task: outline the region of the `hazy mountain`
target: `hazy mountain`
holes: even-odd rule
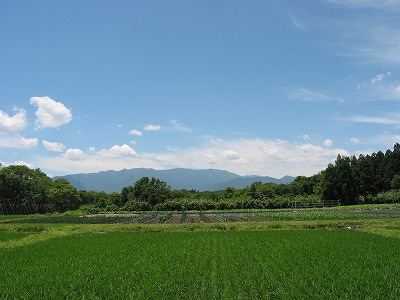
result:
[[[154,177],[166,182],[173,189],[181,189],[205,191],[212,191],[224,189],[227,187],[244,188],[255,182],[260,181],[264,183],[268,182],[281,183],[289,183],[293,181],[295,177],[286,176],[281,179],[259,176],[241,176],[227,171],[212,169],[197,170],[191,169],[184,169],[180,168],[167,170],[158,170],[143,168],[138,168],[134,169],[125,169],[118,171],[104,171],[96,173],[82,174],[77,174],[62,176],[58,176],[54,178],[67,178],[78,190],[86,190],[103,191],[108,193],[113,192],[121,192],[122,187],[132,185],[141,178],[146,176],[150,178]]]

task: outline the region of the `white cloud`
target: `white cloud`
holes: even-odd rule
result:
[[[89,152],[93,153],[96,152],[96,148],[94,147],[89,147]]]
[[[174,131],[183,132],[192,132],[191,128],[185,126],[179,123],[175,120],[171,119],[170,122],[172,124],[172,128]]]
[[[240,157],[238,153],[236,151],[232,150],[225,150],[223,155],[226,159],[237,160],[235,159],[240,159]]]
[[[10,163],[2,162],[0,160],[1,165],[6,167],[11,165],[26,166],[32,169],[34,168],[34,165],[30,163],[23,161],[15,161]]]
[[[146,125],[144,128],[144,130],[149,131],[156,131],[161,130],[161,126],[157,125]]]
[[[214,144],[210,143],[198,148],[182,149],[176,152],[161,154],[142,154],[142,157],[159,161],[162,168],[181,167],[201,169],[212,168],[227,170],[243,175],[249,175],[253,174],[280,177],[287,175],[313,175],[326,168],[327,164],[334,161],[338,154],[345,155],[351,155],[346,150],[338,149],[326,148],[309,144],[298,144],[280,140],[248,139],[242,139],[238,140],[224,141],[218,144]],[[227,159],[229,157],[235,159]]]
[[[291,13],[288,13],[289,19],[290,17],[290,22],[293,28],[297,31],[304,31],[306,28],[305,23],[301,21],[298,17]]]
[[[38,144],[38,139],[36,138],[26,138],[16,135],[18,136],[11,136],[7,134],[0,134],[0,148],[32,148],[37,146]]]
[[[61,156],[68,160],[83,160],[85,157],[85,155],[83,151],[79,149],[67,149],[65,153]]]
[[[134,129],[130,131],[129,134],[132,135],[138,136],[142,136],[142,132]]]
[[[377,84],[378,84],[382,81],[384,80],[385,76],[384,74],[378,74],[372,78],[370,82],[374,85]]]
[[[303,140],[308,141],[312,138],[307,134],[303,134],[305,135],[300,136]]]
[[[290,93],[289,98],[293,100],[309,102],[344,102],[344,98],[338,97],[327,95],[324,94],[319,92],[304,88],[300,88]]]
[[[66,146],[64,144],[56,142],[50,142],[43,140],[43,145],[47,150],[57,152],[63,152],[65,150]]]
[[[382,116],[378,117],[370,116],[358,116],[348,117],[343,120],[345,120],[350,121],[356,123],[368,123],[373,124],[390,125],[394,125],[399,126],[400,124],[400,114],[393,113],[391,114],[386,114]]]
[[[352,8],[370,8],[393,11],[394,10],[400,10],[400,2],[396,0],[329,0],[330,2],[344,6],[346,6]]]
[[[26,112],[25,110],[14,107],[15,115],[11,117],[6,113],[1,110],[0,111],[0,130],[6,131],[9,132],[16,132],[21,131],[25,129],[27,125],[26,116]]]
[[[193,147],[162,153],[142,153],[138,157],[135,151],[127,146],[115,146],[110,149],[84,155],[79,149],[69,149],[64,155],[57,157],[38,157],[34,163],[42,169],[48,169],[51,174],[64,174],[96,172],[107,170],[118,170],[126,168],[143,168],[166,169],[180,167],[198,169],[214,168],[230,171],[242,175],[265,175],[279,178],[286,175],[304,175],[309,176],[324,170],[330,162],[334,162],[338,154],[349,156],[350,152],[337,148],[329,148],[313,145],[309,143],[300,144],[282,140],[250,139],[239,139],[235,140],[222,141],[215,143],[208,142],[198,147]]]
[[[323,143],[324,146],[328,147],[332,147],[333,145],[333,141],[330,139],[326,139]]]
[[[394,144],[399,143],[400,143],[400,135],[398,134],[393,134],[386,132],[383,133],[369,138],[367,142],[369,144],[379,145],[383,145],[388,149],[392,148]]]
[[[98,172],[108,170],[120,170],[130,168],[145,168],[162,169],[163,167],[159,162],[153,159],[141,158],[138,157],[134,159],[125,157],[115,158],[107,158],[94,153],[95,154],[86,155],[82,160],[69,160],[63,156],[55,157],[37,157],[36,163],[42,170],[50,170],[52,174],[59,175],[81,173],[87,173]]]
[[[205,142],[205,143],[210,144],[219,144],[223,143],[223,140],[217,137],[209,135],[206,135],[202,137]]]
[[[398,54],[400,51],[400,41],[398,31],[398,14],[400,11],[400,2],[392,0],[373,0],[369,1],[365,0],[337,0],[331,2],[342,5],[346,8],[369,8],[368,13],[363,13],[354,15],[350,18],[344,17],[349,14],[345,14],[339,21],[339,18],[328,23],[334,24],[333,31],[329,34],[340,35],[340,43],[343,47],[344,51],[340,50],[340,55],[344,55],[352,57],[357,57],[361,63],[375,64],[379,66],[386,65],[400,65],[400,57]]]
[[[355,144],[356,145],[361,143],[361,140],[360,139],[355,137],[351,137],[350,139],[350,143]]]
[[[30,99],[30,103],[38,107],[38,108],[35,114],[37,118],[35,123],[37,128],[56,128],[62,125],[69,123],[72,119],[72,114],[70,110],[66,108],[64,104],[57,102],[52,99],[48,97],[33,97]]]
[[[138,155],[134,149],[133,149],[129,146],[125,144],[121,146],[117,145],[114,146],[109,149],[104,149],[100,151],[99,150],[99,155],[100,155],[107,158],[111,158],[128,157],[137,157]]]

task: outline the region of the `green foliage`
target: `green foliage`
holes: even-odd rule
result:
[[[400,189],[400,174],[396,174],[391,181],[391,187],[394,189]]]
[[[32,170],[26,166],[12,165],[0,169],[0,206],[3,213],[17,214],[18,213],[40,213],[48,211],[48,196],[49,190],[53,183],[51,179],[39,169]]]
[[[162,203],[169,199],[171,193],[171,189],[165,182],[155,178],[142,177],[135,183],[133,187],[123,188],[122,193],[122,198],[125,203],[131,200],[139,202],[146,202],[153,206],[159,203]]]
[[[370,195],[369,197],[365,198],[365,203],[373,203],[377,204],[390,203],[400,203],[400,189],[395,189],[397,190],[391,190],[377,194],[378,195]]]
[[[80,199],[79,194],[77,190],[74,186],[70,184],[68,180],[61,178],[55,180],[49,190],[48,195],[51,207],[53,208],[52,211],[59,212],[64,212],[68,210],[74,210],[78,208],[80,204]]]
[[[132,186],[123,187],[120,193],[112,193],[88,191],[77,191],[66,179],[58,179],[53,182],[50,178],[38,169],[32,170],[25,166],[11,166],[0,169],[0,214],[62,212],[76,209],[81,205],[87,205],[87,211],[94,212],[142,211],[154,210],[159,211],[216,210],[239,209],[269,209],[290,207],[294,203],[301,203],[318,202],[322,200],[340,200],[342,205],[351,205],[359,203],[391,203],[398,200],[396,192],[389,189],[400,189],[400,144],[396,144],[393,151],[388,150],[384,153],[380,151],[372,154],[348,157],[338,155],[335,162],[319,173],[310,177],[299,176],[291,184],[283,184],[255,182],[243,189],[237,189],[230,187],[219,191],[171,190],[167,183],[155,178],[142,177]]]
[[[131,200],[126,203],[125,204],[122,208],[123,211],[148,211],[152,209],[150,203],[142,201]]]
[[[359,201],[363,202],[367,199],[375,196],[379,193],[388,191],[391,187],[399,185],[400,179],[395,175],[400,173],[400,144],[395,144],[393,151],[387,150],[385,154],[380,151],[371,155],[360,155],[357,159],[354,155],[352,158],[339,156],[334,164],[329,164],[326,170],[323,171],[322,192],[323,199],[340,199],[343,205],[355,204]]]

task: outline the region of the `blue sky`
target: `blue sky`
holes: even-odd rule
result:
[[[141,167],[164,169],[179,167],[200,169],[211,168],[228,170],[243,175],[257,174],[277,177],[315,174],[323,169],[339,155],[355,155],[389,149],[400,140],[400,18],[400,0],[361,0],[199,1],[181,0],[159,1],[0,1],[0,161],[3,165],[22,164],[41,169],[51,176]]]

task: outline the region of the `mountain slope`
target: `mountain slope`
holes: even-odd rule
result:
[[[103,191],[108,193],[113,192],[121,192],[123,187],[133,185],[138,180],[143,177],[154,177],[166,182],[173,189],[181,189],[205,191],[205,190],[212,191],[224,189],[230,186],[236,188],[244,188],[254,182],[259,181],[263,182],[288,183],[295,179],[289,176],[279,179],[270,177],[252,176],[241,176],[227,171],[212,169],[197,170],[180,168],[167,170],[158,170],[142,168],[126,169],[118,171],[103,171],[98,173],[80,174],[76,174],[56,177],[53,179],[61,178],[65,178],[71,182],[78,190],[86,190]]]

